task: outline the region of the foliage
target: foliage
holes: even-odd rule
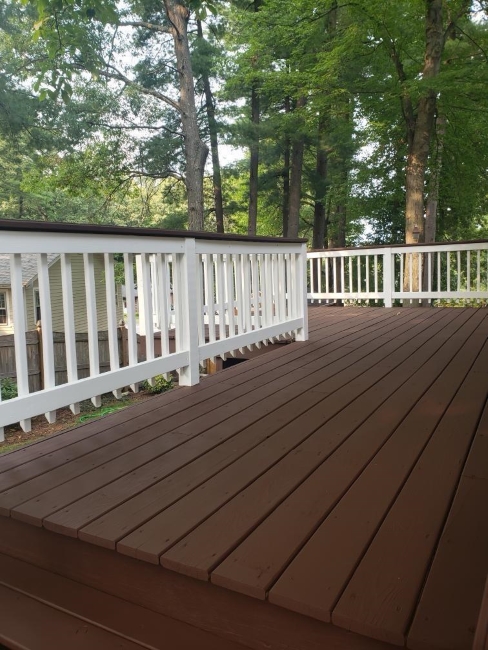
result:
[[[262,0],[250,4],[237,0],[227,3],[194,1],[188,3],[188,37],[195,84],[198,126],[203,141],[209,139],[202,78],[210,76],[220,141],[239,148],[245,155],[222,169],[222,180],[226,231],[247,232],[249,193],[249,146],[259,138],[258,235],[281,235],[284,226],[286,158],[299,138],[304,143],[299,234],[312,238],[316,205],[323,202],[330,245],[344,237],[345,244],[403,242],[405,207],[405,170],[409,139],[402,107],[407,96],[415,109],[426,90],[436,91],[438,113],[447,120],[440,168],[437,240],[488,238],[488,194],[485,183],[488,160],[487,58],[488,28],[486,9],[478,2],[443,0],[446,40],[440,74],[430,81],[422,78],[425,42],[425,0],[401,0],[395,4],[372,0],[341,4],[332,0]],[[121,224],[178,229],[188,227],[185,140],[179,108],[179,78],[165,4],[142,0],[119,4],[109,0],[26,0],[26,4],[0,0],[0,191],[0,209],[3,218]],[[211,169],[208,161],[204,181],[204,228],[216,229]],[[260,125],[251,122],[250,87],[257,89],[260,103]],[[436,170],[435,141],[427,168],[425,194]],[[318,174],[317,156],[320,149],[326,157],[326,173]],[[197,38],[196,19],[203,21],[204,38]]]
[[[164,375],[159,375],[154,378],[154,382],[152,386],[147,380],[142,383],[142,388],[146,391],[152,394],[159,394],[167,391],[173,388],[173,381],[170,376],[167,380]]]
[[[1,395],[2,401],[8,400],[17,397],[18,395],[17,383],[12,379],[7,377],[1,380],[0,379],[1,391]]]

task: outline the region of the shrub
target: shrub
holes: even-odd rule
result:
[[[8,400],[14,398],[18,396],[18,391],[16,382],[10,378],[4,378],[1,382],[1,395],[2,401]]]
[[[142,383],[143,389],[152,394],[159,394],[167,391],[173,388],[173,381],[170,376],[167,380],[163,375],[159,375],[154,378],[154,384],[152,387],[147,380]]]

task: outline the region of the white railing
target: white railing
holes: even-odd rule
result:
[[[488,241],[475,242],[369,248],[334,249],[308,252],[308,300],[321,302],[350,301],[382,301],[386,307],[391,307],[394,301],[404,302],[414,300],[430,302],[434,300],[484,300],[488,299]]]
[[[297,341],[307,339],[306,248],[303,242],[241,238],[206,238],[203,233],[184,237],[162,231],[152,232],[112,229],[109,234],[102,228],[79,232],[13,231],[0,225],[1,235],[0,253],[7,253],[10,261],[10,286],[18,397],[0,402],[0,427],[19,422],[24,431],[29,431],[32,417],[45,413],[49,422],[55,421],[56,409],[69,405],[74,413],[79,412],[79,401],[90,399],[99,406],[101,394],[113,391],[120,398],[122,388],[128,386],[135,391],[139,382],[177,370],[180,385],[190,386],[199,382],[201,363],[206,359],[271,342],[276,338],[293,335]],[[36,255],[37,264],[35,284],[38,288],[42,330],[42,389],[31,393],[26,345],[26,313],[28,309],[23,264],[23,257]],[[57,386],[53,338],[53,318],[59,319],[59,309],[62,313],[68,381]],[[78,378],[76,331],[81,310],[86,325],[89,353],[89,377]],[[120,360],[120,325],[117,321],[117,297],[116,273],[125,278],[126,304],[123,327],[128,349],[127,365],[122,366]],[[107,372],[100,372],[98,337],[101,311],[108,336],[110,367]],[[138,360],[138,336],[141,332],[145,337],[144,360]],[[60,288],[53,287],[55,263],[59,263]],[[161,338],[161,352],[155,353],[155,322]]]

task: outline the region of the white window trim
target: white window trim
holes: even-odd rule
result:
[[[0,289],[0,293],[3,293],[5,296],[6,319],[6,323],[0,323],[0,327],[10,327],[11,323],[10,312],[10,308],[9,291],[6,289]]]

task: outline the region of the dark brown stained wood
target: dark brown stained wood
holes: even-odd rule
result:
[[[136,516],[139,525],[156,514],[164,507],[172,503],[237,458],[270,436],[297,416],[297,407],[293,404],[285,406],[285,409],[260,421],[258,425],[242,432],[237,440],[233,439],[172,476],[116,508],[117,503],[125,501],[124,495],[136,494],[136,491],[129,481],[134,477],[127,477],[128,480],[117,482],[101,491],[101,503],[108,510],[108,504],[114,509],[106,516],[86,527],[79,534],[81,538],[112,547],[115,542],[131,530],[131,523]],[[96,493],[62,511],[45,519],[43,524],[50,529],[69,534],[69,530],[80,528],[84,522],[95,518],[100,504]],[[306,410],[308,404],[317,404],[317,396],[303,396],[300,400],[300,408]],[[293,424],[288,427],[292,442],[298,436],[304,437],[308,431],[302,431]],[[210,435],[228,435],[228,423],[219,428],[215,427]],[[324,421],[323,408],[316,410],[316,418],[319,424]],[[331,417],[333,413],[326,410],[325,418]],[[264,450],[261,446],[255,453],[259,454]],[[312,417],[309,424],[314,424]],[[329,409],[338,407],[332,405]],[[274,444],[270,439],[268,444]]]
[[[270,439],[228,468],[171,507],[144,524],[130,535],[120,541],[117,548],[121,551],[149,561],[157,561],[159,555],[180,539],[185,534],[224,504],[295,447],[307,436],[347,405],[356,397],[389,372],[376,360],[373,370],[349,383],[347,392],[336,393],[320,403],[320,409],[309,410],[305,421],[307,429],[292,423],[282,429],[279,436]],[[396,341],[396,345],[400,348],[392,357],[399,363],[409,356],[422,343],[422,333],[413,326],[409,331],[409,335],[413,340],[405,342]],[[384,352],[389,348],[386,343],[380,351]]]
[[[461,479],[428,576],[407,639],[407,647],[414,649],[435,649],[458,650],[471,649],[479,615],[484,585],[488,574],[488,477],[488,407],[487,403],[462,474]],[[484,617],[488,624],[488,611],[484,610]],[[482,650],[477,647],[472,650]]]
[[[51,650],[55,648],[70,648],[70,650],[85,650],[89,648],[95,650],[141,650],[141,644],[131,642],[80,619],[53,608],[14,590],[5,587],[0,584],[0,610],[2,614],[2,624],[0,628],[0,642],[15,648],[42,650]]]
[[[408,627],[413,615],[420,591],[456,488],[462,468],[488,394],[488,344],[485,345],[472,369],[457,393],[365,555],[333,612],[333,621],[346,628],[396,644],[403,644]],[[373,580],[376,588],[371,590]]]
[[[445,373],[422,398],[366,468],[326,520],[332,530],[328,532],[329,548],[320,554],[329,565],[329,575],[344,569],[351,563],[353,568],[370,536],[374,534],[376,517],[380,522],[384,511],[394,498],[402,477],[415,461],[450,401],[450,390],[452,396],[483,344],[480,340],[474,342],[472,334],[462,352],[457,354]],[[297,490],[211,573],[212,582],[262,598],[296,553],[328,512],[327,496],[334,484],[334,474],[329,475],[326,465],[323,473],[317,472]],[[335,474],[341,476],[342,463],[335,465]],[[342,580],[347,580],[347,572]],[[340,490],[334,496],[340,496]]]
[[[481,601],[488,568],[488,411],[477,423],[488,393],[488,311],[483,309],[382,309],[310,307],[310,341],[276,346],[272,352],[214,375],[192,388],[181,388],[141,405],[0,458],[0,503],[13,505],[12,517],[0,518],[0,583],[34,603],[76,619],[132,643],[158,649],[158,622],[163,618],[180,642],[190,639],[189,647],[237,650],[236,644],[257,650],[376,650],[397,647],[368,637],[382,635],[415,650],[472,650],[475,628],[483,625]],[[366,623],[361,636],[335,624],[335,615],[359,579],[358,600]],[[380,631],[367,627],[375,610],[384,618]],[[42,528],[14,520],[22,516]]]
[[[473,650],[488,650],[488,576],[487,578],[485,588],[480,610],[473,646]]]
[[[465,319],[455,319],[422,348],[423,355],[412,355],[395,376],[394,372],[366,392],[344,411],[328,422],[325,428],[319,430],[284,461],[276,466],[168,551],[161,556],[163,566],[203,579],[208,579],[208,575],[240,541],[260,523],[288,494],[277,491],[284,481],[290,481],[294,473],[307,462],[313,466],[323,463],[316,473],[315,484],[302,499],[307,505],[307,517],[314,521],[322,516],[327,505],[338,499],[430,384],[442,371],[459,347],[451,340],[451,352],[437,350],[465,321]],[[288,523],[288,530],[277,525],[276,532],[293,547],[293,537],[305,535],[306,527],[297,526],[296,510],[292,508],[282,519]],[[325,433],[333,432],[333,444],[338,447],[343,436],[346,442],[326,461],[327,439]],[[357,413],[365,418],[372,413],[357,430]],[[394,394],[381,407],[381,412],[377,408],[378,402],[387,398],[390,392]],[[411,377],[407,390],[397,390]],[[272,533],[268,544],[276,553]],[[308,475],[304,470],[300,478]],[[288,460],[290,467],[284,467]]]
[[[33,461],[23,464],[0,475],[0,490],[4,491],[0,507],[7,509],[28,499],[29,493],[38,494],[44,491],[43,486],[53,487],[92,469],[129,451],[143,445],[193,419],[198,423],[200,432],[202,424],[201,416],[218,406],[222,399],[220,394],[211,399],[209,397],[193,408],[182,409],[179,418],[156,423],[151,426],[146,425],[147,417],[132,420],[130,425],[121,432],[121,427],[113,428],[97,436],[92,436],[77,443],[43,457],[43,462]],[[323,372],[324,368],[336,361],[341,364],[354,348],[361,348],[368,339],[374,339],[377,331],[371,332],[350,343],[344,353],[341,348],[336,349],[334,343],[326,347],[326,351],[317,350],[308,355],[304,355],[298,362],[287,364],[285,369],[279,368],[274,371],[270,369],[255,380],[246,382],[244,386],[227,386],[226,396],[229,404],[213,413],[219,418],[229,417],[231,407],[240,410],[246,407],[244,396],[253,405],[285,387],[296,382],[297,377],[306,377],[315,370]],[[151,450],[154,445],[163,444],[163,451],[185,441],[184,433],[180,426],[177,441],[167,443],[159,441],[140,450],[141,456],[140,460],[135,459],[134,469],[145,462],[144,451],[149,460],[158,456],[157,449]],[[103,447],[92,450],[94,443],[104,443]],[[212,420],[205,419],[208,429],[212,424]],[[24,484],[17,490],[10,489],[20,483]],[[42,473],[37,480],[26,481]],[[233,399],[238,400],[234,406],[229,405]],[[104,467],[103,471],[105,476],[109,468]],[[306,388],[299,385],[297,391]],[[356,359],[351,357],[350,364]],[[48,471],[57,467],[57,471]],[[269,411],[271,406],[268,399]],[[322,358],[327,354],[327,359]]]
[[[233,387],[248,382],[251,377],[258,377],[281,367],[281,374],[292,361],[303,356],[305,352],[322,350],[337,342],[338,347],[348,342],[343,340],[376,323],[382,328],[395,314],[391,313],[382,318],[377,309],[358,322],[345,315],[346,310],[331,310],[342,313],[338,316],[326,310],[330,316],[322,321],[316,339],[312,337],[308,342],[290,345],[271,353],[267,359],[259,358],[232,370],[231,381],[228,370],[206,379],[196,386],[190,388],[176,389],[153,399],[151,403],[152,407],[147,403],[134,406],[110,417],[91,422],[75,429],[52,437],[41,444],[35,443],[24,448],[0,457],[0,471],[14,470],[12,476],[4,477],[0,474],[2,489],[6,488],[15,483],[17,477],[22,480],[30,478],[35,471],[43,472],[50,466],[51,454],[59,452],[53,459],[54,464],[61,453],[61,464],[78,457],[83,450],[90,451],[121,437],[138,431],[140,427],[150,425],[181,411],[201,403],[216,395],[220,395]],[[44,463],[25,466],[29,461],[35,461],[40,457],[44,457]],[[323,331],[326,327],[327,337],[324,341]]]
[[[369,639],[269,605],[169,571],[116,553],[0,516],[0,552],[127,601],[237,643],[242,642],[245,646],[262,650],[387,650],[394,650],[393,646]]]
[[[79,518],[82,511],[79,504],[61,513],[63,518],[75,511],[80,527],[107,511],[107,500],[112,508],[145,488],[144,498],[153,499],[150,487],[166,476],[259,420],[259,426],[253,427],[253,434],[266,437],[297,416],[322,400],[326,392],[331,393],[342,386],[353,376],[365,371],[358,364],[354,364],[354,370],[338,372],[341,366],[353,364],[354,358],[352,354],[338,361],[339,368],[330,367],[318,372],[313,381],[308,378],[287,389],[283,389],[271,398],[257,404],[240,402],[246,409],[235,416],[232,421],[225,417],[228,413],[226,405],[216,411],[218,418],[213,427],[207,418],[201,418],[195,428],[192,423],[178,427],[173,435],[179,440],[185,435],[193,438],[201,433],[199,437],[183,446],[166,454],[162,460],[155,460],[103,489],[100,510],[97,506],[96,495],[90,494],[110,482],[110,469],[108,465],[84,474],[70,482],[67,489],[65,484],[12,508],[12,493],[6,492],[0,496],[0,507],[11,508],[14,517],[39,525],[44,518],[46,527],[70,534],[76,534],[76,530],[69,531],[66,522],[50,515],[89,494],[81,522]],[[312,391],[304,395],[300,394],[306,390],[309,379],[313,384],[323,378],[321,392],[318,396]],[[121,462],[128,473],[130,469],[131,454],[123,456]],[[370,349],[365,344],[358,355],[367,355]],[[380,355],[386,354],[389,346],[382,344]],[[392,338],[397,330],[390,329],[388,337]],[[256,444],[251,436],[246,436],[246,441]],[[281,407],[277,413],[269,412]],[[374,347],[378,348],[380,344],[375,342]],[[368,365],[375,362],[372,357]],[[325,382],[328,375],[334,375]],[[13,490],[15,499],[18,494]],[[327,382],[329,386],[325,392]]]
[[[381,522],[381,515],[395,491],[392,486],[406,453],[411,454],[408,447],[423,444],[421,438],[428,437],[429,431],[435,423],[435,411],[441,406],[444,392],[447,387],[446,378],[455,386],[457,374],[452,362],[447,370],[425,395],[375,458],[375,464],[370,465],[346,494],[271,590],[270,600],[278,604],[327,620],[356,566],[357,562],[375,531],[375,521]],[[462,358],[465,353],[462,349],[457,358]],[[425,413],[426,422],[421,412]]]
[[[99,236],[112,235],[149,238],[153,237],[185,239],[190,238],[201,240],[256,242],[281,244],[292,243],[306,243],[307,239],[256,236],[198,231],[178,230],[170,230],[154,228],[90,224],[51,222],[12,219],[0,219],[0,231],[13,231],[47,233],[66,233],[70,235],[83,234],[94,234]],[[279,254],[279,245],[275,250]]]
[[[15,605],[21,605],[15,597],[15,593],[19,592],[31,598],[69,614],[89,623],[115,633],[124,639],[160,650],[164,650],[170,646],[172,650],[243,650],[244,646],[215,636],[201,630],[100,591],[5,555],[0,555],[0,584],[15,591],[10,603],[14,618],[25,621],[23,609],[16,610]],[[35,628],[30,633],[40,637],[43,631]],[[61,641],[57,639],[52,648],[61,648]],[[67,650],[70,646],[67,642],[64,646]],[[34,622],[29,619],[29,627]]]

